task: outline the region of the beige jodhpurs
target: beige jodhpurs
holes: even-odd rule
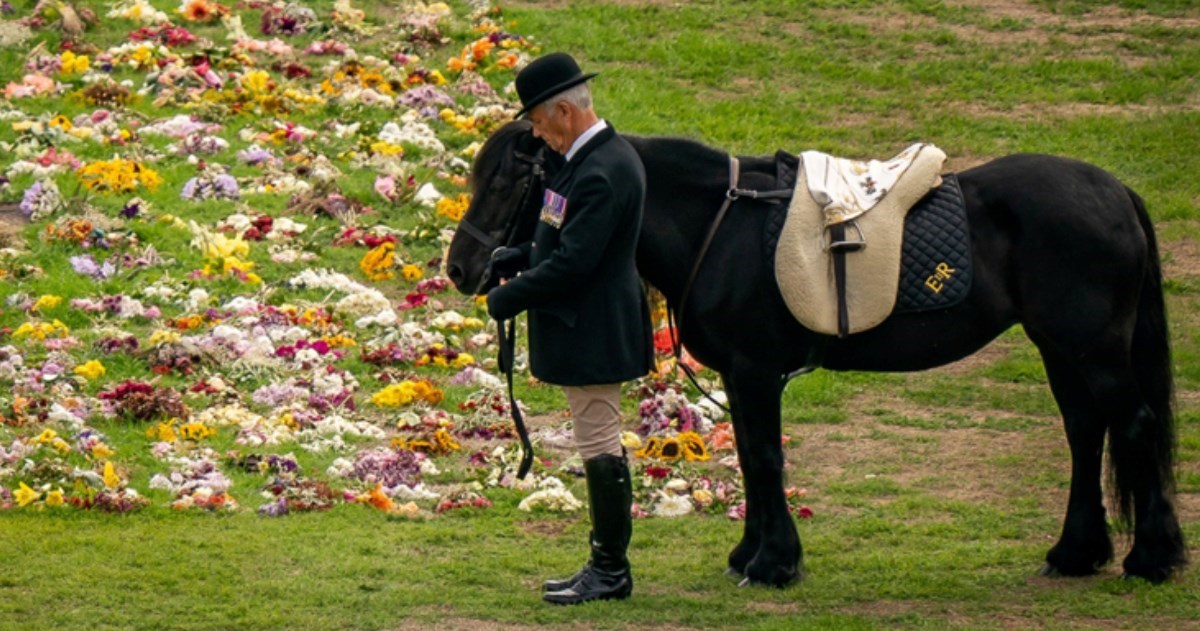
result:
[[[564,386],[563,391],[566,396],[573,420],[575,442],[577,450],[585,461],[603,454],[608,454],[621,457],[623,453],[620,437],[620,409],[621,383],[583,386]]]

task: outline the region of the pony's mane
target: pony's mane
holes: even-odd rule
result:
[[[672,173],[674,177],[681,177],[685,179],[694,179],[701,185],[707,185],[712,183],[711,173],[728,169],[728,153],[690,139],[671,137],[655,137],[625,136],[640,156],[648,172],[661,173]]]
[[[477,154],[473,166],[469,180],[469,185],[473,194],[477,194],[479,186],[489,181],[493,175],[507,165],[514,152],[514,148],[520,139],[529,134],[532,129],[532,124],[525,120],[517,120],[506,124],[491,135]]]

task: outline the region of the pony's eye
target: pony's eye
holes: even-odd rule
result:
[[[491,182],[488,189],[489,193],[500,196],[505,195],[510,189],[509,182],[503,178],[494,178]]]

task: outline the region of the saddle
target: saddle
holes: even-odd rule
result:
[[[841,337],[870,329],[884,321],[896,309],[902,273],[902,249],[905,243],[906,217],[914,205],[942,183],[940,173],[946,154],[931,144],[915,144],[888,161],[855,162],[806,151],[799,160],[794,193],[779,235],[774,264],[777,283],[787,306],[800,323],[812,331]],[[948,279],[956,269],[946,265],[930,272]]]

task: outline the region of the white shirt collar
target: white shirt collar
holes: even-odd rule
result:
[[[573,143],[565,155],[565,160],[570,161],[575,154],[591,139],[607,127],[607,123],[602,119],[600,119],[581,134]]]

